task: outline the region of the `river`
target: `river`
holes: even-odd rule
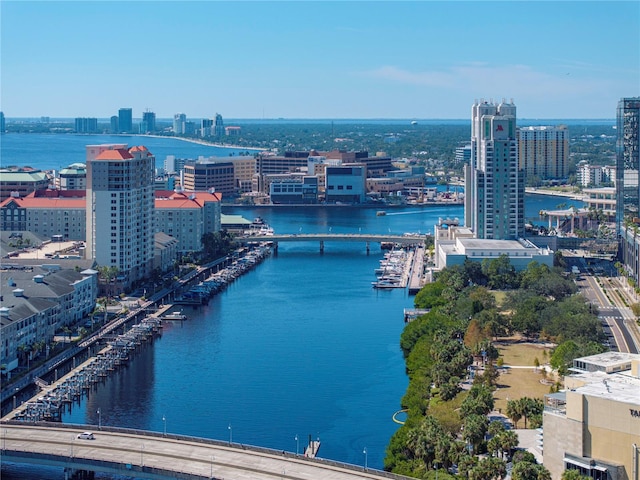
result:
[[[376,244],[367,255],[364,243],[326,243],[323,255],[316,243],[281,243],[279,252],[242,277],[200,309],[188,310],[189,321],[167,324],[161,337],[63,417],[65,423],[98,424],[98,408],[102,424],[200,436],[250,444],[294,452],[304,447],[309,436],[321,439],[320,457],[362,465],[366,446],[369,467],[381,469],[389,439],[398,427],[390,418],[399,407],[408,382],[398,340],[403,328],[403,308],[413,306],[413,298],[404,290],[379,291],[371,287],[382,253]],[[260,216],[279,233],[318,232],[347,233],[375,233],[432,232],[439,218],[463,218],[462,206],[410,207],[389,210],[386,216],[377,216],[374,208],[224,208],[225,213],[239,214],[249,219]],[[4,464],[1,478],[32,480],[43,478],[55,480],[65,478],[61,470]],[[527,195],[527,218],[536,217],[540,209],[554,207],[566,199]]]

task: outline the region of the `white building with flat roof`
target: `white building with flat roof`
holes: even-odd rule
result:
[[[554,252],[546,247],[538,247],[526,239],[510,240],[479,239],[474,237],[474,233],[470,228],[451,226],[446,227],[435,225],[434,247],[435,265],[438,270],[456,265],[463,265],[466,259],[480,263],[485,260],[495,260],[505,253],[509,258],[510,262],[517,271],[525,270],[531,261],[535,261],[553,267]]]

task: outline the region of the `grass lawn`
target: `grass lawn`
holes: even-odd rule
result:
[[[517,399],[522,397],[541,398],[550,391],[550,386],[539,382],[544,378],[539,369],[535,370],[535,357],[539,360],[540,364],[546,363],[550,353],[547,347],[547,358],[543,357],[544,346],[525,343],[506,342],[496,345],[504,362],[504,366],[526,366],[531,368],[503,368],[497,382],[498,388],[494,393],[495,403],[495,409],[505,412],[507,399]]]

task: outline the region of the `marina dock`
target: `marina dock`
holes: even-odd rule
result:
[[[40,379],[35,380],[40,390],[34,397],[18,406],[14,403],[13,410],[1,420],[14,420],[31,422],[42,421],[61,421],[61,417],[66,407],[70,409],[72,404],[77,401],[92,388],[121,366],[127,364],[131,355],[143,344],[152,341],[155,336],[160,334],[161,328],[161,320],[153,317],[147,317],[139,323],[132,326],[126,333],[114,336],[106,347],[61,378],[50,384]]]

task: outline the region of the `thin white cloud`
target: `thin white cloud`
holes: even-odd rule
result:
[[[480,62],[475,62],[467,64],[457,65],[445,69],[426,71],[412,71],[393,66],[383,66],[379,68],[361,73],[365,77],[387,81],[399,84],[429,87],[436,87],[451,91],[463,90],[473,95],[499,91],[509,92],[513,95],[525,94],[529,96],[545,95],[550,96],[595,94],[605,88],[611,87],[611,82],[606,80],[573,76],[564,69],[559,69],[557,74],[551,74],[537,70],[529,65],[518,65],[496,66]]]

